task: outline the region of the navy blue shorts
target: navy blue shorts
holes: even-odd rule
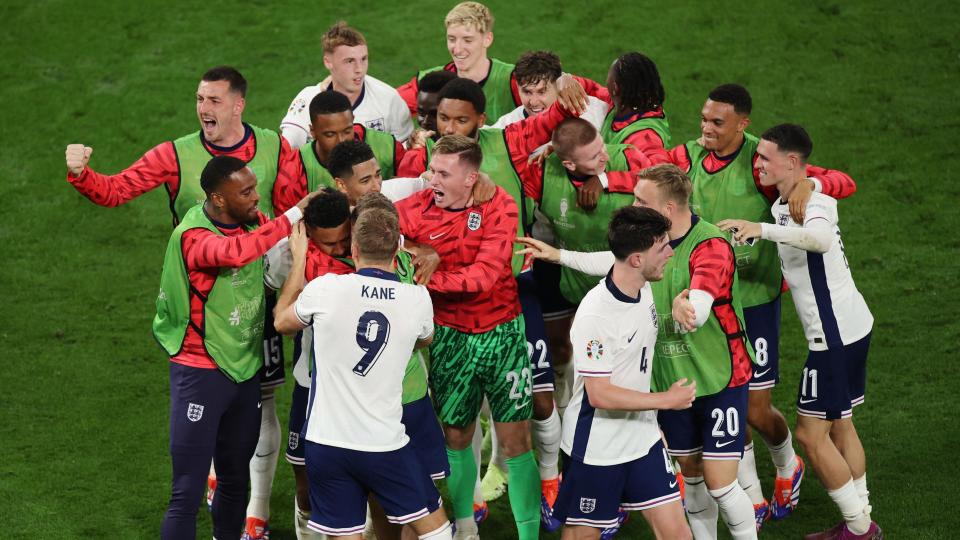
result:
[[[363,533],[364,528],[368,494],[372,492],[384,510],[389,522],[397,524],[409,523],[425,517],[440,507],[440,495],[429,476],[424,472],[409,443],[399,450],[384,452],[366,452],[341,448],[305,441],[307,472],[310,484],[311,517],[308,523],[310,529],[323,534],[338,536]]]
[[[303,429],[306,418],[309,398],[309,389],[298,384],[294,384],[288,423],[288,432],[287,447],[285,455],[287,461],[294,465],[305,465],[305,459],[303,441]]]
[[[531,364],[533,381],[532,392],[554,392],[554,372],[552,368],[552,356],[547,345],[547,339],[543,316],[537,294],[538,285],[534,280],[534,276],[532,270],[520,274],[517,278],[519,296],[524,317],[528,356]]]
[[[748,394],[747,384],[733,388],[726,388],[715,394],[699,397],[694,400],[692,407],[684,410],[659,410],[658,421],[668,444],[670,456],[684,456],[702,453],[703,459],[724,460],[741,460],[745,440]]]
[[[429,395],[425,395],[422,399],[403,405],[402,422],[410,439],[409,445],[420,462],[423,471],[435,481],[449,476],[450,470],[446,450],[444,434],[436,415]]]
[[[537,286],[536,291],[542,310],[544,320],[548,321],[557,318],[572,317],[576,311],[577,306],[566,299],[560,290],[561,266],[540,260],[534,260],[532,273]]]
[[[564,456],[563,479],[554,508],[554,517],[569,525],[589,526],[602,529],[616,525],[620,507],[630,511],[645,510],[680,500],[678,482],[662,441],[657,441],[650,449],[646,456],[626,463],[606,466],[587,465],[581,461]]]
[[[749,390],[760,390],[773,388],[779,381],[779,339],[781,312],[781,296],[772,302],[743,309],[744,320],[747,334],[755,353],[755,362],[753,366],[753,375],[749,385]]]
[[[282,335],[277,332],[274,326],[273,310],[276,304],[276,293],[268,290],[266,294],[266,307],[263,342],[264,352],[264,365],[259,372],[262,389],[274,388],[284,384],[285,378],[282,346],[283,342]]]
[[[799,415],[829,420],[851,417],[853,407],[862,404],[865,398],[866,366],[871,334],[851,344],[822,351],[809,351],[805,366],[803,370],[798,392],[797,407]]]
[[[403,405],[402,422],[410,439],[410,445],[424,470],[434,480],[444,479],[450,472],[446,451],[444,435],[428,395],[419,400]],[[305,465],[303,429],[308,405],[309,389],[295,384],[289,418],[286,460],[293,465]]]
[[[213,452],[214,446],[228,442],[230,438],[243,436],[246,440],[258,438],[261,414],[259,383],[256,376],[242,383],[235,383],[217,369],[207,369],[191,367],[170,361],[170,452],[202,453]]]

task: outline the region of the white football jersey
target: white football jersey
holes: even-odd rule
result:
[[[643,457],[660,438],[656,411],[624,411],[596,409],[591,406],[584,385],[584,377],[608,377],[613,385],[649,394],[652,366],[658,326],[652,291],[649,282],[641,289],[639,299],[632,299],[619,291],[608,276],[587,294],[579,305],[570,331],[575,372],[572,396],[563,417],[561,446],[567,454],[590,465],[610,465],[624,463]]]
[[[429,338],[433,333],[433,312],[431,299],[425,287],[401,283],[394,274],[364,267],[354,274],[322,276],[308,283],[295,304],[295,310],[302,323],[312,326],[315,365],[310,393],[308,414],[305,431],[307,440],[321,444],[362,451],[379,452],[397,450],[409,442],[402,422],[402,383],[407,365],[417,340]]]
[[[851,344],[866,336],[872,329],[873,317],[853,280],[845,254],[838,223],[837,201],[829,196],[814,192],[806,207],[805,225],[823,219],[835,234],[827,253],[810,252],[782,243],[777,244],[784,277],[788,283],[810,350],[826,350],[828,345]],[[791,219],[788,204],[779,199],[772,206],[771,211],[776,224],[791,228],[802,227]]]
[[[353,109],[354,121],[369,128],[392,134],[398,141],[403,142],[412,134],[413,126],[409,109],[395,89],[389,85],[367,74],[364,80],[364,85],[359,98]],[[309,130],[311,122],[309,115],[309,104],[315,96],[329,87],[318,84],[304,88],[294,99],[280,125],[281,132],[293,148],[297,148],[313,140]]]

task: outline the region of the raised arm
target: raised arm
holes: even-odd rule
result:
[[[76,190],[95,204],[106,207],[117,207],[165,183],[170,193],[176,193],[179,186],[179,169],[172,142],[164,142],[149,151],[133,164],[120,173],[113,175],[104,175],[93,170],[87,165],[94,149],[78,144],[67,145],[65,155],[68,171],[66,179]]]

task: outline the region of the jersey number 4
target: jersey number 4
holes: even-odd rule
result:
[[[358,345],[365,354],[353,368],[354,373],[361,376],[366,376],[379,358],[389,338],[390,324],[386,317],[379,311],[367,311],[359,318],[357,326],[356,339]]]

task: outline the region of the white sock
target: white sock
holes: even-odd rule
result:
[[[692,477],[683,475],[685,487],[685,508],[694,540],[717,540],[717,528],[718,506],[707,490],[706,485],[702,476]]]
[[[736,480],[730,484],[717,490],[709,490],[710,495],[716,500],[720,512],[733,538],[737,540],[742,539],[757,539],[757,534],[755,517],[752,505],[749,498]]]
[[[277,465],[278,453],[280,446],[280,425],[276,413],[276,400],[272,396],[262,400],[262,416],[259,439],[254,455],[251,459],[249,467],[251,488],[249,501],[246,512],[246,517],[255,517],[265,521],[269,520],[270,512],[269,505],[273,481]]]
[[[788,429],[786,440],[775,446],[767,445],[773,462],[777,469],[777,475],[782,478],[792,478],[796,462],[796,455],[792,443],[792,435]]]
[[[478,529],[472,515],[468,517],[456,519],[457,536],[461,537],[478,534]]]
[[[865,534],[869,528],[871,520],[867,512],[867,508],[859,495],[852,479],[838,489],[829,491],[828,494],[839,508],[849,529],[856,534]]]
[[[737,479],[740,485],[749,497],[753,505],[761,504],[763,501],[763,496],[761,484],[757,473],[753,442],[751,442],[744,447],[743,456],[738,466]]]
[[[452,538],[451,526],[450,526],[449,521],[439,528],[423,535],[418,536],[419,540],[447,540]]]
[[[869,508],[869,491],[867,488],[867,483],[866,472],[859,478],[853,479],[853,482],[859,496],[863,502],[864,505]]]
[[[472,443],[472,449],[475,461],[477,465],[477,476],[474,491],[474,504],[482,504],[484,501],[482,494],[481,481],[481,455],[483,439],[482,429],[479,420],[476,423]]]
[[[327,536],[309,529],[307,523],[310,517],[310,512],[304,511],[300,509],[295,496],[294,498],[295,506],[295,531],[297,540],[324,540]]]
[[[557,407],[561,416],[566,408],[572,396],[573,378],[574,380],[573,360],[562,366],[558,369],[554,368],[555,374],[555,392],[554,396]]]
[[[553,479],[559,476],[558,462],[561,437],[561,425],[560,418],[555,408],[547,420],[539,420],[533,419],[531,423],[531,434],[539,455],[539,469],[541,480]]]

